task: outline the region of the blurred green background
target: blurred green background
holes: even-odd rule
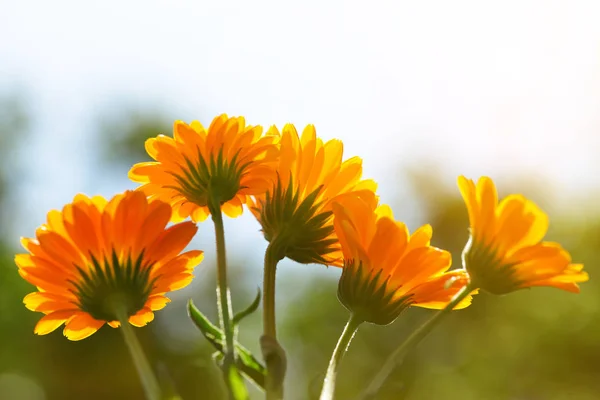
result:
[[[592,280],[582,285],[582,294],[576,295],[549,288],[526,289],[500,298],[481,293],[470,308],[451,314],[395,372],[378,397],[382,399],[597,399],[600,392],[600,281],[595,279],[600,258],[600,213],[592,200],[588,207],[568,213],[552,212],[549,238],[563,243],[577,262],[584,262]],[[14,217],[20,205],[17,184],[29,159],[19,156],[28,144],[30,128],[35,119],[22,96],[9,92],[0,99],[0,299],[0,399],[142,399],[142,391],[119,331],[105,327],[86,340],[72,343],[61,335],[61,328],[48,336],[35,337],[33,327],[42,314],[26,311],[21,299],[34,288],[20,278],[13,262],[18,235],[33,235],[33,230],[23,231]],[[299,265],[286,261],[281,264],[277,290],[280,338],[288,352],[289,368],[286,385],[288,399],[315,399],[331,352],[348,315],[336,298],[336,280],[341,271],[314,265]],[[206,250],[207,258],[196,270],[196,282],[190,288],[175,294],[173,303],[157,314],[155,322],[136,331],[165,384],[177,391],[184,399],[221,399],[224,394],[218,371],[211,359],[212,350],[186,317],[185,300],[191,296],[202,311],[215,320],[212,225],[206,222],[192,246]],[[454,183],[443,180],[435,167],[424,170],[407,166],[398,173],[407,184],[398,190],[399,195],[391,202],[398,218],[403,219],[403,211],[417,204],[420,211],[418,222],[430,222],[434,228],[434,244],[454,253],[454,265],[459,265],[459,254],[467,238],[467,215]],[[132,163],[147,159],[142,147],[145,138],[170,131],[171,119],[155,111],[129,111],[125,109],[97,123],[93,162],[98,164],[98,178],[120,181]],[[389,327],[364,326],[360,329],[340,370],[337,393],[339,399],[350,399],[366,384],[384,358],[417,326],[432,314],[428,310],[410,309]],[[234,306],[238,309],[249,303],[260,280],[260,250],[245,247],[234,239],[228,243]],[[521,191],[552,210],[553,196],[538,179],[521,175],[499,190],[503,193]],[[260,311],[242,323],[240,340],[257,354],[261,320]],[[228,237],[240,237],[239,225],[250,225],[242,234],[260,237],[257,224],[247,217],[227,221]],[[262,397],[254,389],[253,398]]]

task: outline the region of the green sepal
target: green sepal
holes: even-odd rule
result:
[[[313,263],[328,264],[328,255],[340,248],[337,239],[327,239],[335,231],[331,222],[334,214],[330,211],[319,212],[323,204],[316,201],[323,190],[323,185],[318,187],[301,200],[299,188],[295,189],[291,179],[285,189],[279,177],[272,191],[267,192],[266,196],[254,210],[260,214],[260,221],[265,239],[278,249],[277,257],[281,259],[287,257],[299,263]]]
[[[234,345],[237,356],[235,363],[238,369],[259,388],[264,390],[266,375],[266,369],[252,354],[249,350],[236,341]],[[190,299],[188,303],[188,313],[190,317],[206,339],[218,350],[213,356],[216,361],[222,360],[223,356],[223,346],[224,336],[222,331],[208,320],[197,308]]]
[[[255,298],[251,304],[245,309],[235,314],[232,320],[233,326],[238,325],[241,320],[251,314],[257,310],[259,305],[260,305],[261,296],[261,292],[260,288],[257,288],[257,294]]]

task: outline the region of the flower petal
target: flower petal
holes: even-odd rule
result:
[[[94,333],[104,325],[105,321],[100,321],[95,319],[85,312],[78,312],[67,322],[63,333],[69,340],[76,341],[84,339],[88,337]]]
[[[134,315],[130,317],[129,318],[129,323],[137,327],[142,327],[146,325],[154,319],[154,314],[149,308],[145,307],[144,308]]]
[[[75,309],[69,310],[62,310],[51,313],[41,318],[36,325],[34,329],[34,333],[38,335],[44,335],[49,333],[55,330],[69,319],[79,311]]]

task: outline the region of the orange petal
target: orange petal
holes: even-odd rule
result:
[[[42,292],[34,292],[30,293],[24,297],[23,301],[27,308],[33,311],[38,306],[48,301],[69,301],[65,297],[58,295],[50,293]]]
[[[79,311],[76,309],[69,310],[63,310],[54,312],[44,316],[39,320],[34,329],[34,333],[38,335],[44,335],[49,333],[57,329],[61,325],[68,320],[75,314]]]
[[[161,276],[169,276],[174,273],[189,272],[195,267],[200,264],[204,257],[204,252],[197,250],[193,250],[183,253],[167,262],[167,263],[160,266],[152,271],[152,277]]]
[[[34,270],[20,269],[19,268],[18,273],[23,279],[37,287],[39,290],[51,292],[67,296],[70,294],[69,290],[71,285],[67,286],[63,282],[57,285],[57,284],[49,282],[43,277],[36,276],[30,272]]]
[[[574,282],[563,282],[553,279],[546,279],[548,280],[543,280],[532,282],[528,282],[522,286],[525,287],[529,287],[540,286],[553,287],[573,293],[580,293],[580,288],[578,284]]]
[[[37,251],[41,250],[39,247],[39,243],[37,239],[21,237],[20,240],[22,247],[32,254],[36,252]]]
[[[67,309],[71,309],[75,306],[73,300],[61,295],[43,292],[34,292],[26,295],[23,301],[25,305],[29,310],[43,312],[47,313]]]
[[[504,254],[517,245],[527,234],[531,227],[533,221],[525,217],[524,212],[526,199],[520,195],[510,195],[502,200],[497,210],[497,225],[496,242],[499,248],[499,253]]]
[[[467,178],[463,176],[458,176],[458,183],[459,189],[464,200],[468,211],[470,226],[472,233],[475,229],[479,216],[479,206],[477,201],[475,184],[474,184],[473,180]]]
[[[148,201],[142,192],[134,192],[128,191],[127,200],[126,206],[127,206],[126,214],[122,216],[123,220],[123,231],[122,242],[125,249],[130,250],[135,247],[137,235],[138,235],[147,217]]]
[[[452,260],[450,253],[444,250],[433,247],[420,247],[405,255],[399,262],[395,268],[392,276],[391,281],[398,285],[402,285],[406,290],[411,290],[410,288],[417,286],[425,282],[432,277],[440,274],[446,271],[450,268]]]
[[[74,243],[76,244],[81,252],[87,256],[90,252],[97,256],[99,253],[99,239],[97,236],[97,228],[92,220],[80,206],[74,205],[71,209],[73,221],[71,222],[65,221],[65,227]]]
[[[241,202],[237,197],[233,197],[235,198],[231,200],[222,205],[222,210],[227,216],[231,218],[235,218],[243,214],[243,207]]]
[[[173,222],[180,222],[191,216],[194,211],[198,206],[195,204],[184,199],[182,203],[177,206],[174,205],[173,208],[174,211],[171,220]]]
[[[198,207],[192,212],[191,217],[192,221],[199,223],[205,221],[210,214],[207,207]]]
[[[189,243],[198,230],[197,226],[192,222],[188,221],[172,226],[163,232],[149,247],[145,256],[146,259],[154,261],[167,260],[173,257],[184,249]]]
[[[74,264],[80,266],[84,265],[79,252],[74,248],[72,244],[63,237],[55,232],[51,231],[44,231],[37,237],[44,252],[50,256],[59,263],[70,266]]]
[[[72,284],[68,281],[71,276],[67,274],[62,273],[58,270],[47,269],[40,265],[37,266],[23,267],[19,269],[19,274],[26,280],[39,288],[41,288],[45,291],[53,292],[59,294],[67,295],[70,288],[72,288]]]
[[[433,234],[431,225],[426,224],[415,231],[410,237],[409,243],[407,247],[407,251],[421,247],[429,246]]]
[[[157,295],[153,296],[150,296],[147,301],[145,305],[145,308],[147,308],[153,311],[155,311],[163,309],[171,300],[168,298],[162,295]]]
[[[407,244],[408,236],[408,232],[403,223],[401,226],[394,221],[388,218],[380,218],[377,222],[376,232],[371,241],[367,252],[372,263],[372,268],[379,270],[380,269],[388,270],[387,267],[393,265],[401,258]],[[386,271],[390,273],[393,271]]]
[[[180,289],[190,284],[193,279],[193,275],[189,273],[182,273],[163,279],[159,279],[154,290],[155,293],[164,293]]]
[[[145,307],[144,308],[134,315],[129,317],[129,323],[137,327],[142,327],[146,325],[154,319],[154,314],[149,308]]]
[[[456,270],[444,274],[420,285],[411,290],[413,303],[412,305],[424,308],[439,309],[443,309],[468,282],[468,275],[462,270]],[[472,300],[472,296],[478,292],[474,290],[454,308],[455,310],[464,308],[470,305]]]
[[[67,322],[63,333],[69,340],[76,341],[84,339],[88,337],[94,333],[104,325],[105,321],[100,321],[95,319],[85,312],[80,312],[76,314]]]
[[[332,180],[326,187],[326,197],[332,197],[347,190],[358,183],[362,174],[362,160],[358,157],[354,157],[344,161],[339,171]]]
[[[519,246],[528,246],[533,245],[541,241],[546,234],[549,226],[549,217],[533,202],[528,199],[525,203],[525,208],[524,212],[527,217],[533,221],[530,225],[527,235],[520,241]]]
[[[489,177],[483,176],[479,180],[477,184],[477,200],[480,207],[476,229],[478,233],[489,232],[495,232],[496,210],[498,199],[496,188],[493,182]]]
[[[151,201],[149,205],[145,220],[136,236],[133,252],[134,254],[138,254],[141,250],[150,246],[163,232],[171,217],[171,208],[168,204],[161,201]]]

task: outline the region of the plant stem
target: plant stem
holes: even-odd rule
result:
[[[275,255],[275,251],[272,244],[269,244],[265,253],[264,264],[263,287],[263,334],[268,335],[276,339],[275,299],[276,273],[277,265],[280,259]]]
[[[265,387],[267,400],[278,400],[283,398],[283,382],[285,377],[286,367],[286,359],[285,352],[277,341],[276,326],[275,301],[276,275],[277,264],[284,257],[276,238],[273,238],[265,251],[263,282],[263,335],[261,338],[261,349],[266,363],[267,371],[266,383]]]
[[[446,306],[444,309],[440,310],[410,335],[387,359],[380,370],[375,376],[359,398],[364,400],[369,399],[373,399],[390,374],[394,369],[400,360],[400,357],[408,351],[416,346],[442,319],[446,315],[475,289],[470,282],[469,284],[463,287]]]
[[[227,278],[227,269],[224,228],[222,213],[219,205],[210,209],[215,229],[217,260],[217,301],[220,323],[225,339],[223,346],[223,352],[224,356],[223,363],[223,367],[229,392],[232,394],[232,389],[229,384],[229,377],[230,371],[235,362],[234,345],[234,338],[235,334],[233,325],[231,319],[233,314]]]
[[[340,363],[347,350],[352,339],[359,326],[364,322],[362,319],[358,319],[353,313],[349,319],[339,339],[330,361],[324,382],[322,391],[320,396],[320,400],[332,400],[334,395],[336,374]]]
[[[122,331],[125,342],[133,359],[137,371],[142,383],[146,396],[148,400],[161,400],[161,391],[156,377],[145,355],[137,337],[130,324],[129,324],[127,315],[124,309],[122,308],[117,312],[117,316],[120,323],[120,330]]]

